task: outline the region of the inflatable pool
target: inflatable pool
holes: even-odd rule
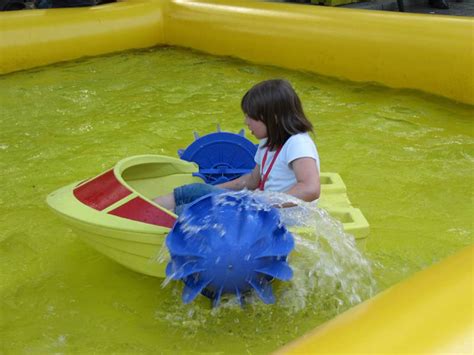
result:
[[[244,1],[133,1],[107,5],[89,9],[61,9],[2,14],[1,48],[2,54],[0,69],[4,73],[72,59],[134,48],[142,48],[163,44],[189,47],[215,54],[235,56],[251,61],[316,72],[357,81],[374,81],[391,87],[416,89],[466,103],[473,103],[472,43],[472,19],[404,14],[368,13],[350,10],[299,7],[287,5]],[[472,315],[468,310],[472,305],[472,261],[473,251],[472,247],[392,288],[317,329],[295,345],[281,350],[285,352],[397,352],[472,352]]]

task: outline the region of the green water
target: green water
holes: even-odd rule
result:
[[[380,291],[472,243],[472,186],[474,154],[471,107],[412,91],[394,90],[371,85],[350,83],[309,74],[250,64],[241,61],[170,48],[160,48],[65,63],[0,77],[0,172],[2,179],[0,199],[1,216],[0,247],[0,353],[34,353],[80,352],[84,353],[161,352],[267,353],[332,317],[335,312],[331,299],[315,300],[297,311],[280,306],[266,307],[258,303],[245,309],[225,307],[212,312],[203,298],[188,306],[180,305],[178,285],[162,288],[160,280],[135,273],[109,260],[84,244],[46,208],[44,200],[48,193],[71,182],[95,175],[127,156],[152,153],[172,155],[192,141],[192,132],[209,133],[219,124],[224,130],[237,132],[244,125],[239,105],[242,94],[256,82],[273,77],[285,77],[293,83],[315,128],[323,171],[336,171],[344,178],[352,203],[362,210],[371,225],[371,233],[366,245],[366,255],[372,262]]]

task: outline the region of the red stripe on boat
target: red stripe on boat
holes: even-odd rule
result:
[[[74,189],[73,193],[76,198],[83,203],[97,210],[101,211],[118,201],[131,194],[131,192],[122,185],[116,178],[112,169],[82,185]]]
[[[129,219],[146,223],[165,227],[172,228],[176,220],[176,218],[172,216],[155,206],[140,198],[141,197],[136,197],[123,205],[107,213],[117,216]]]

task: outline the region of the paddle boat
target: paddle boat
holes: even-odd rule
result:
[[[177,215],[154,202],[154,197],[171,192],[174,188],[186,184],[201,182],[220,183],[229,176],[234,177],[250,170],[248,164],[246,169],[235,165],[237,161],[253,164],[254,145],[240,134],[220,132],[200,137],[184,151],[180,151],[181,159],[162,155],[142,155],[129,157],[120,161],[112,168],[94,177],[68,185],[50,194],[47,198],[47,203],[74,231],[82,240],[98,251],[126,267],[143,274],[158,277],[165,277],[167,253],[163,248],[165,239],[177,219]],[[369,234],[369,224],[360,210],[351,206],[343,180],[337,173],[322,172],[321,177],[321,196],[319,205],[342,223],[344,230],[362,243]],[[234,151],[235,161],[229,161],[228,154],[218,154],[209,163],[210,151]],[[296,226],[289,230],[302,236],[313,232],[306,228]]]

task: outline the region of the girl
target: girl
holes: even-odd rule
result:
[[[241,189],[283,192],[308,202],[318,199],[320,194],[319,161],[318,153],[315,145],[308,133],[312,131],[312,125],[305,116],[300,100],[290,83],[284,80],[268,80],[255,85],[242,97],[241,108],[245,116],[245,122],[253,135],[260,141],[255,158],[256,164],[252,172],[236,179],[216,186],[201,184],[192,184],[178,187],[171,194],[158,197],[153,201],[166,208],[180,215],[185,205],[207,194],[224,190],[243,190]]]

